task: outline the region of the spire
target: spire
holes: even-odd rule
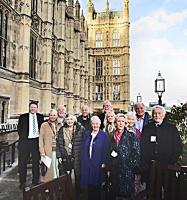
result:
[[[107,0],[106,5],[106,12],[109,12],[109,0]]]
[[[124,0],[124,20],[127,22],[129,22],[129,0]]]
[[[93,2],[91,1],[93,0],[88,0],[87,6],[88,10],[88,12],[92,12],[90,11],[93,10],[94,6]]]
[[[68,0],[68,12],[72,17],[74,14],[74,0]]]
[[[75,7],[75,17],[78,19],[80,19],[80,5],[79,0],[76,0]]]
[[[85,19],[84,14],[82,9],[81,20],[81,27],[84,32],[85,29]]]

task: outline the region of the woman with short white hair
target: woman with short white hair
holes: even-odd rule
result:
[[[101,185],[104,180],[104,170],[101,170],[102,168],[105,169],[106,162],[108,150],[109,150],[109,141],[107,136],[105,132],[101,130],[100,129],[101,121],[98,116],[92,116],[91,121],[92,131],[87,132],[87,133],[84,138],[81,150],[81,185],[84,186],[88,186],[88,199],[91,200],[100,200],[101,196]]]
[[[72,170],[74,170],[75,178],[75,185],[76,195],[77,199],[80,194],[80,155],[81,143],[82,143],[85,131],[84,127],[79,123],[78,124],[76,117],[72,114],[70,113],[65,115],[64,125],[60,128],[57,140],[57,157],[59,161],[59,165],[60,171],[62,175],[69,173],[71,174]]]

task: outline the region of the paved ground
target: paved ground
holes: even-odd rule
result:
[[[17,170],[17,166],[13,166],[11,169],[11,170],[6,171],[0,178],[0,200],[22,200],[22,193],[19,189],[18,186],[19,186]]]
[[[19,178],[18,173],[17,162],[15,162],[11,168],[6,170],[0,177],[0,200],[21,200],[23,199],[22,195],[22,191],[19,188]],[[31,172],[32,171],[28,170],[28,180],[29,178],[27,185],[29,185],[31,181]]]

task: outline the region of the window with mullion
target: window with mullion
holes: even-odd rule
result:
[[[97,58],[96,61],[96,76],[102,76],[103,74],[103,62],[102,58]]]
[[[34,79],[36,78],[36,39],[31,33],[30,44],[30,55],[29,70],[29,76]]]
[[[120,100],[120,85],[118,82],[117,84],[113,84],[113,100]]]
[[[96,83],[96,100],[103,100],[103,84],[102,83],[98,83],[97,85]]]
[[[0,36],[2,36],[3,32],[3,14],[1,10],[0,11]]]
[[[116,30],[113,34],[113,47],[119,47],[120,45],[120,33],[117,31]]]
[[[120,58],[118,57],[114,58],[113,59],[113,75],[120,75]]]
[[[5,67],[6,69],[7,63],[7,51],[8,39],[7,41],[8,35],[8,16],[3,14],[2,10],[0,10],[0,65],[1,67]]]
[[[102,48],[103,44],[101,43],[103,42],[102,39],[103,41],[102,37],[103,39],[102,34],[101,32],[97,32],[96,35],[96,48]]]

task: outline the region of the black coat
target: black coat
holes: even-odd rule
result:
[[[25,113],[25,114],[20,115],[18,123],[18,128],[19,142],[19,146],[26,145],[26,141],[28,140],[29,130],[29,113]],[[35,114],[37,115],[38,129],[40,130],[41,125],[44,121],[44,118],[42,114],[38,113]]]
[[[163,121],[163,122],[160,126],[156,127],[155,123],[153,122],[150,123],[144,127],[141,139],[141,151],[142,159],[148,163],[152,160],[155,160],[164,163],[168,164],[172,164],[176,163],[178,159],[182,152],[182,145],[180,137],[177,128],[173,125],[165,121]]]
[[[77,117],[77,120],[80,124],[81,122],[81,124],[85,129],[85,131],[91,131],[92,130],[91,123],[91,115],[88,115],[86,119],[87,120],[84,120],[82,115],[81,115]]]
[[[102,129],[103,131],[104,127],[104,121],[106,113],[107,112],[104,112],[98,115],[98,116],[101,121],[100,129]]]
[[[80,154],[81,146],[83,139],[85,131],[85,129],[78,121],[76,124],[76,128],[74,134],[74,136],[72,140],[73,147],[72,148],[72,155],[74,158],[74,168],[76,175],[80,175]],[[68,155],[66,150],[64,146],[64,127],[61,127],[59,130],[58,134],[57,143],[57,158],[67,158]]]

